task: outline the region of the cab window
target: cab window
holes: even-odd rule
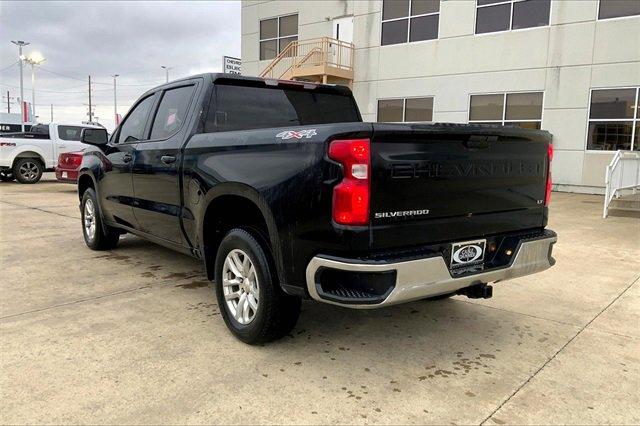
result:
[[[58,126],[58,135],[61,140],[70,141],[80,141],[81,132],[83,127],[75,126]]]
[[[156,114],[153,124],[150,139],[153,140],[169,138],[178,132],[184,122],[187,115],[187,111],[194,89],[193,85],[166,90],[164,93]]]
[[[139,103],[131,112],[127,117],[123,124],[122,124],[118,139],[118,143],[138,141],[142,139],[147,118],[154,102],[154,96],[151,95]]]

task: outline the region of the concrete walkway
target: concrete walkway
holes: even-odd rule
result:
[[[75,187],[49,180],[35,185],[0,184],[0,423],[303,423],[440,424],[571,423],[575,424],[640,423],[640,220],[632,218],[601,218],[602,197],[553,193],[550,227],[560,234],[554,252],[558,265],[544,273],[495,285],[493,299],[479,302],[460,297],[436,302],[419,302],[373,311],[355,311],[307,302],[293,335],[264,347],[249,347],[237,341],[227,332],[200,262],[128,235],[114,252],[89,251],[83,244]]]

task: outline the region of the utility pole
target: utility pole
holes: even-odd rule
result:
[[[29,45],[30,43],[20,40],[12,41],[12,43],[18,46],[19,52],[19,58],[20,80],[20,92],[21,126],[21,131],[24,132],[25,130],[24,97],[23,82],[23,62],[24,56],[23,58],[22,48]]]
[[[14,98],[10,96],[10,92],[8,89],[6,93],[7,107],[7,113],[10,113],[11,111],[11,106],[10,108],[11,102]],[[3,96],[3,100],[5,98],[4,94]]]
[[[115,124],[114,128],[118,126],[117,104],[116,85],[116,79],[119,75],[118,74],[114,74],[113,76],[112,74],[113,80],[113,86],[114,106],[114,124]]]
[[[91,77],[89,74],[88,79],[88,96],[89,106],[88,104],[89,110],[88,114],[89,118],[89,122],[92,122],[92,109],[91,90]]]
[[[50,107],[50,121],[52,124],[54,120],[53,119],[53,104],[51,104]]]
[[[171,67],[167,67],[163,65],[160,67],[165,70],[166,81],[168,84],[169,80],[169,70],[173,68]]]

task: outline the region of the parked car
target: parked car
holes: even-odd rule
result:
[[[276,339],[288,333],[297,322],[302,297],[350,308],[376,308],[420,299],[462,294],[471,297],[492,297],[491,283],[543,271],[555,264],[551,254],[557,235],[546,228],[551,189],[550,166],[552,154],[551,135],[544,131],[474,125],[364,123],[350,90],[345,87],[214,74],[206,74],[172,82],[146,92],[134,105],[108,143],[105,130],[85,129],[82,140],[102,149],[84,154],[78,184],[84,240],[94,250],[114,249],[122,233],[129,232],[204,261],[208,278],[213,280],[222,316],[233,335],[250,344]]]
[[[81,130],[85,128],[102,128],[98,126],[85,126],[58,124],[57,123],[33,125],[29,132],[3,134],[0,138],[0,180],[16,180],[21,183],[35,183],[39,181],[44,171],[53,171],[59,155],[66,152],[78,151],[89,147],[80,141]]]
[[[83,151],[73,152],[61,153],[58,158],[58,162],[55,168],[56,179],[62,182],[71,183],[77,183],[78,174],[82,160],[83,155]]]

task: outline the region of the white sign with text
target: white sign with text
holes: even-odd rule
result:
[[[242,74],[241,59],[227,56],[223,56],[223,72],[226,73],[240,75]]]

